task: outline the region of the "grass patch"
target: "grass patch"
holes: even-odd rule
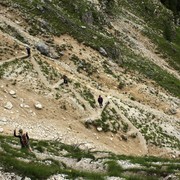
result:
[[[1,78],[6,75],[7,76],[14,73],[17,74],[22,74],[27,75],[27,72],[32,72],[33,68],[32,64],[30,62],[19,59],[15,59],[15,60],[8,62],[4,62],[0,67],[0,78]]]
[[[90,90],[86,88],[86,90],[85,88],[82,92],[81,90],[81,94],[85,100],[89,102],[90,106],[93,108],[95,108],[95,103],[96,103],[93,95]]]
[[[43,61],[40,59],[35,58],[35,59],[39,65],[43,74],[49,82],[53,82],[56,81],[56,83],[59,79],[60,75],[57,71],[57,70],[54,69],[47,61]]]
[[[170,42],[161,36],[158,35],[154,33],[144,33],[158,46],[157,51],[162,54],[161,56],[168,62],[170,66],[171,66],[176,70],[179,72],[180,72],[180,58],[179,60],[180,54],[180,28],[178,27],[177,27],[174,33],[175,34],[172,42]]]
[[[22,161],[17,160],[15,155],[14,157],[6,155],[5,153],[0,153],[0,161],[4,168],[9,171],[10,170],[19,174],[22,174],[31,178],[36,179],[42,179],[48,177],[53,174],[54,174],[60,170],[58,166],[57,165],[53,165],[49,166],[45,165],[35,162],[31,162],[27,163]]]
[[[162,87],[174,95],[178,97],[180,97],[180,80],[179,80],[175,77],[155,64],[147,60],[137,56],[133,54],[132,56],[133,57],[129,56],[128,60],[124,61],[124,66],[125,66],[132,70],[137,71],[146,76],[146,77],[155,81]]]
[[[70,179],[74,179],[80,177],[82,178],[95,180],[98,179],[103,179],[108,176],[123,177],[127,179],[132,179],[138,176],[143,179],[147,179],[150,177],[155,178],[153,179],[164,177],[164,175],[172,174],[176,174],[180,166],[179,161],[177,160],[164,159],[155,157],[147,157],[149,156],[141,157],[129,156],[121,155],[117,155],[109,152],[105,160],[103,165],[107,171],[102,173],[94,172],[93,171],[77,170],[70,168],[64,163],[59,161],[56,157],[61,155],[61,151],[67,151],[67,154],[63,156],[67,158],[72,158],[77,160],[77,162],[84,158],[88,158],[92,161],[96,161],[94,153],[86,152],[82,150],[77,146],[73,145],[72,146],[68,145],[55,141],[39,141],[31,139],[31,144],[34,151],[38,151],[38,146],[46,150],[43,153],[51,155],[50,158],[46,158],[42,160],[36,157],[34,153],[30,153],[26,150],[19,150],[13,146],[18,143],[14,139],[14,137],[4,136],[0,136],[1,143],[0,144],[0,166],[3,167],[3,171],[13,172],[23,177],[26,176],[35,179],[41,180],[45,179],[54,174],[63,174]],[[123,169],[117,160],[122,160],[127,161],[133,164],[140,164],[143,168],[137,168]],[[55,157],[52,156],[55,155]]]
[[[105,108],[101,114],[101,118],[97,119],[93,121],[88,124],[88,122],[86,122],[85,126],[88,127],[90,126],[88,125],[92,125],[96,127],[96,128],[101,127],[103,132],[109,132],[116,133],[121,130],[121,131],[126,132],[127,132],[128,128],[129,128],[128,124],[123,121],[120,117],[119,115],[114,108]]]
[[[75,65],[77,65],[77,70],[78,72],[85,71],[83,72],[87,73],[88,76],[90,76],[96,73],[97,73],[97,68],[92,65],[92,64],[88,62],[88,60],[83,59],[79,59],[79,57],[73,54],[71,58],[69,59],[74,62]]]
[[[115,161],[110,161],[106,162],[108,166],[108,175],[113,176],[121,177],[122,171],[123,173],[123,168]]]

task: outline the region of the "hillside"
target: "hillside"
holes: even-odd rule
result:
[[[113,180],[120,180],[131,179],[146,180],[168,179],[179,180],[179,172],[180,164],[178,160],[173,160],[161,158],[145,156],[146,157],[137,157],[133,156],[117,155],[111,152],[99,151],[93,151],[86,148],[82,151],[83,144],[79,144],[67,145],[62,143],[58,141],[49,141],[31,140],[31,144],[33,147],[33,154],[23,150],[19,151],[20,146],[16,140],[11,137],[5,137],[0,136],[1,144],[0,155],[0,163],[3,164],[3,173],[1,168],[0,174],[0,178],[5,180],[14,179],[24,179],[28,180],[33,179],[64,180],[71,179],[95,179],[102,180],[100,179]]]
[[[68,3],[64,0],[0,0],[0,125],[1,139],[11,136],[15,128],[22,128],[28,132],[33,141],[45,140],[52,142],[64,143],[68,145],[78,145],[83,149],[112,153],[131,156],[154,156],[166,158],[174,158],[179,160],[180,156],[180,49],[180,28],[173,23],[173,13],[167,9],[157,0],[132,1],[126,0],[114,0],[110,1],[102,0],[73,0]],[[100,94],[104,98],[103,109],[99,107],[97,99]],[[63,75],[68,76],[68,85],[63,84]],[[28,45],[31,49],[31,57],[27,56],[26,49]],[[1,156],[6,150],[2,142],[0,150]],[[4,167],[4,160],[0,166]]]

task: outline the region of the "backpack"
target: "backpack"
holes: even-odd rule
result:
[[[24,134],[21,136],[22,144],[23,146],[27,146],[28,144],[28,140],[26,134]]]

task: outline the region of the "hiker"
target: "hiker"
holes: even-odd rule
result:
[[[98,100],[99,105],[102,109],[103,103],[103,97],[102,99],[101,95],[99,95]]]
[[[68,85],[68,79],[66,75],[63,75],[63,83],[67,85]]]
[[[31,51],[29,46],[27,46],[26,49],[27,53],[27,57],[30,57],[31,55]]]
[[[32,150],[29,144],[29,137],[27,132],[25,133],[24,134],[22,129],[19,129],[19,135],[16,134],[16,128],[14,131],[14,136],[19,138],[20,139],[21,147],[22,148],[27,148],[31,153],[32,151]]]

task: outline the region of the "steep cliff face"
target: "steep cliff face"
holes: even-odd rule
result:
[[[152,155],[178,157],[180,145],[180,108],[180,77],[179,73],[180,41],[180,29],[174,25],[172,13],[168,10],[157,0],[132,1],[128,0],[123,1],[119,0],[109,1],[83,1],[75,0],[71,1],[41,0],[6,0],[0,3],[0,35],[1,39],[0,46],[0,106],[0,130],[2,134],[12,134],[13,128],[22,128],[29,132],[31,137],[41,139],[58,139],[69,144],[75,143],[85,143],[88,147],[98,150],[105,150],[117,153],[130,155]],[[100,108],[97,99],[100,94],[104,98],[103,108]],[[26,46],[31,47],[31,56],[27,57]],[[64,74],[68,77],[68,84],[63,83]]]

